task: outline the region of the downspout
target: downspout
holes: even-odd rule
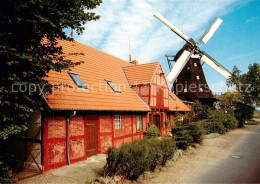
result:
[[[67,160],[67,164],[70,165],[70,161],[69,148],[69,131],[70,117],[72,117],[76,115],[76,111],[74,111],[72,115],[68,116],[66,120],[66,150]]]

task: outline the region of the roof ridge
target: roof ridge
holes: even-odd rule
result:
[[[154,64],[159,64],[160,62],[158,60],[157,62],[153,62],[141,64],[130,66],[125,66],[124,68],[132,67],[136,67],[145,65]]]
[[[83,43],[75,40],[71,41],[66,40],[62,40],[62,41],[66,41],[71,43],[75,42],[84,46],[90,47],[91,48],[99,52],[103,52],[102,53],[116,58],[127,63],[132,64],[127,61],[123,59],[116,56],[114,56],[111,54],[107,53],[104,51],[100,50],[96,48]]]

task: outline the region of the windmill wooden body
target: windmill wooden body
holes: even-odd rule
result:
[[[190,38],[165,18],[159,13],[156,13],[154,16],[163,23],[184,40],[186,41],[186,44],[178,51],[176,55],[166,55],[169,64],[170,72],[167,77],[167,80],[171,83],[173,83],[172,91],[176,93],[178,97],[184,100],[191,101],[198,100],[204,103],[212,104],[216,100],[213,95],[207,83],[202,67],[205,62],[211,67],[222,75],[226,78],[230,78],[231,74],[227,69],[214,59],[205,52],[199,49],[199,45],[201,41],[206,44],[218,28],[222,22],[222,19],[216,18],[205,32],[197,43],[191,38]],[[176,62],[172,68],[172,61]],[[201,59],[203,62],[202,64]]]

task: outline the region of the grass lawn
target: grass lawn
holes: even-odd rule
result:
[[[260,118],[260,111],[255,111],[253,115],[254,118]]]
[[[243,125],[256,125],[260,124],[260,122],[252,120],[249,120],[248,122]]]

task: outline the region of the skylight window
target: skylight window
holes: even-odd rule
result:
[[[106,80],[106,81],[111,88],[112,88],[114,92],[118,93],[122,93],[121,92],[113,82],[109,80]]]
[[[70,72],[69,73],[73,80],[79,88],[82,88],[87,89],[87,87],[78,74]]]

